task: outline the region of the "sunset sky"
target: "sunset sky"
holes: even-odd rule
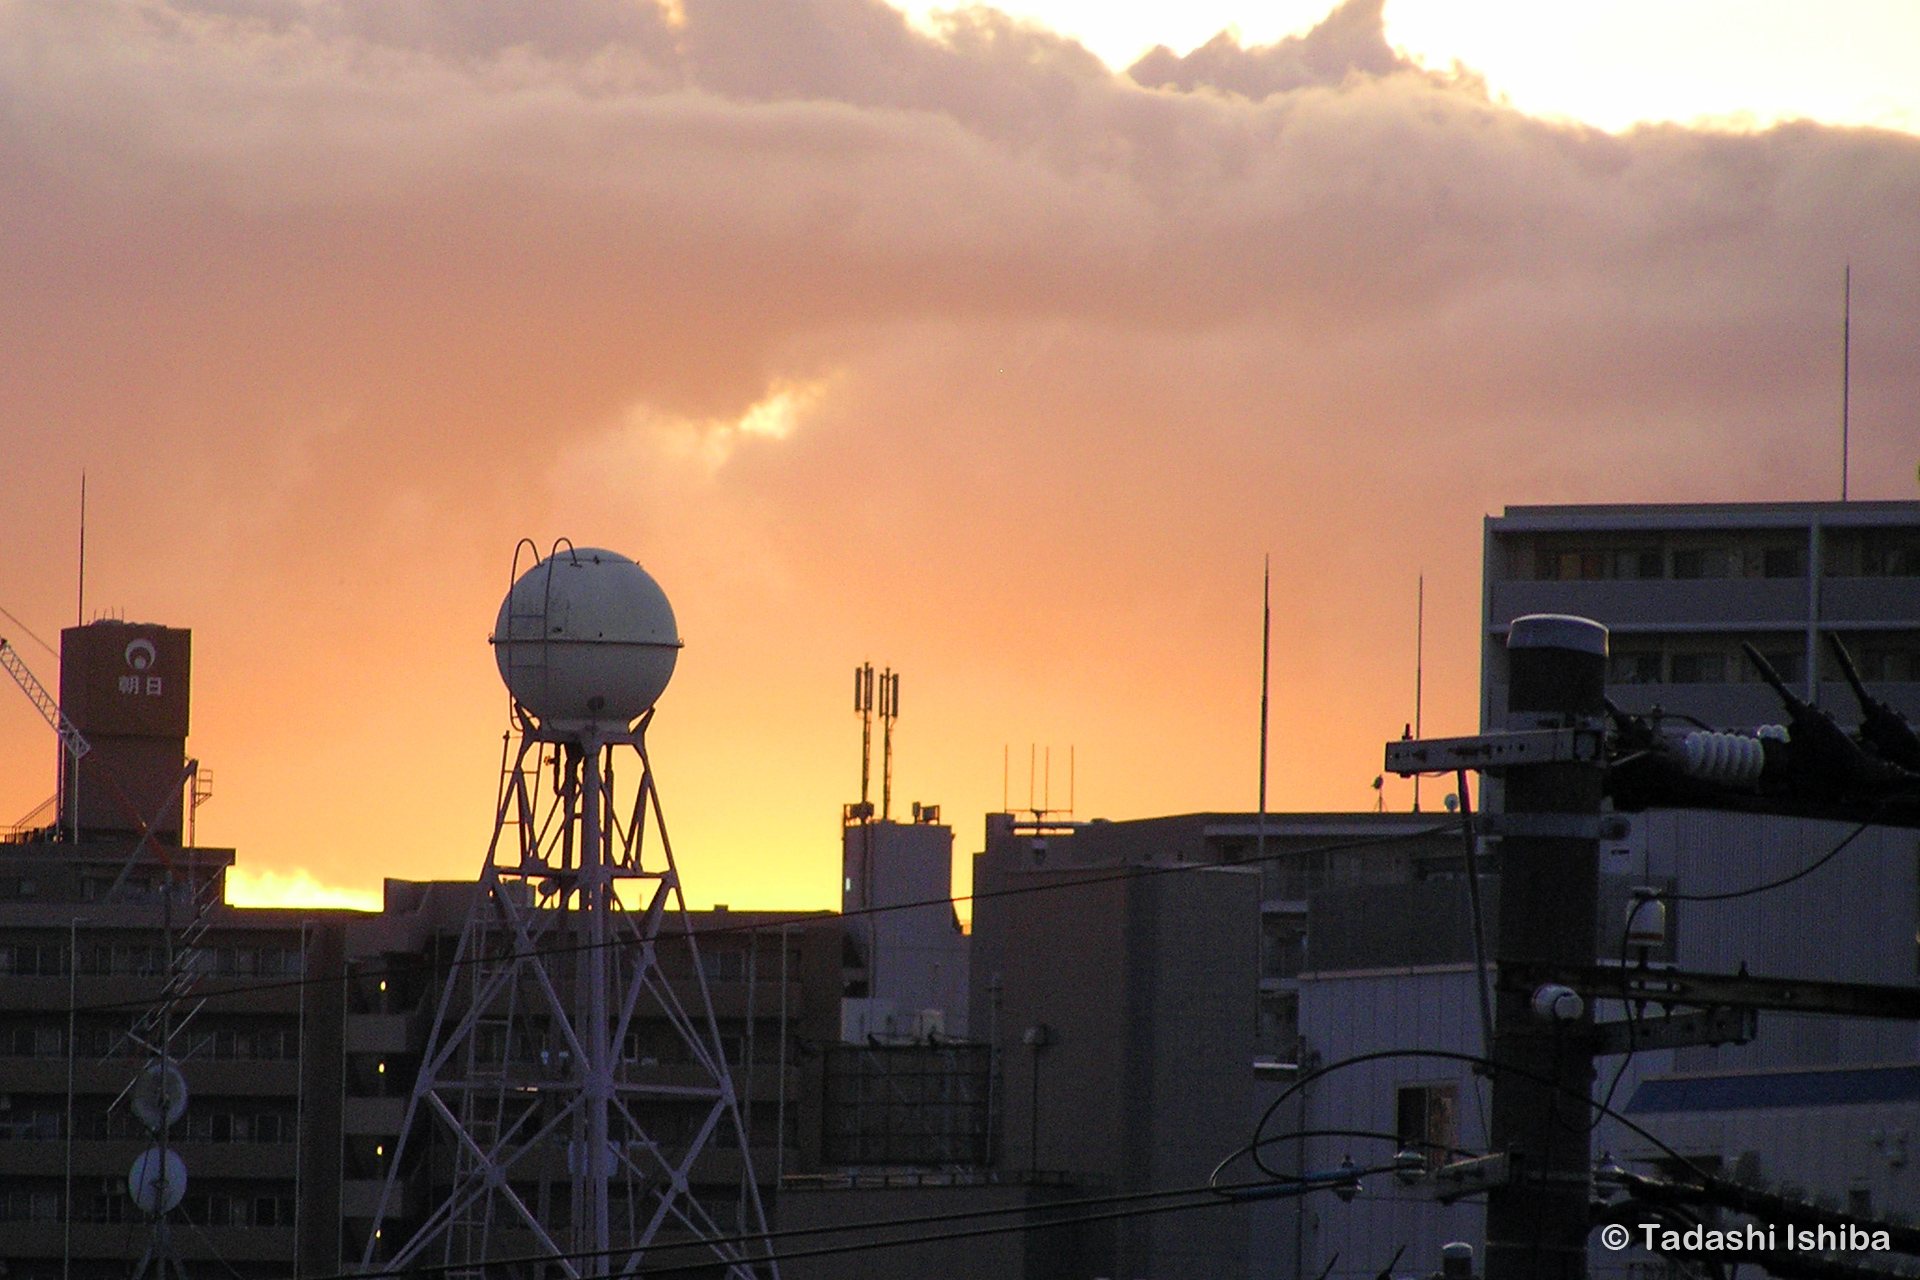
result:
[[[470,877],[488,835],[506,705],[486,641],[519,537],[617,548],[650,568],[673,600],[687,645],[651,741],[691,901],[774,908],[836,904],[839,805],[858,796],[859,732],[847,686],[861,660],[903,671],[895,796],[941,804],[966,855],[1003,793],[1026,805],[1028,744],[1052,745],[1056,808],[1072,746],[1080,817],[1251,808],[1255,800],[1261,555],[1274,555],[1273,807],[1371,808],[1382,743],[1412,718],[1415,579],[1427,574],[1427,731],[1474,729],[1481,518],[1509,503],[1837,498],[1841,271],[1853,264],[1853,495],[1920,497],[1920,5],[1685,2],[1558,6],[1430,0],[1115,7],[1070,0],[908,15],[871,0],[0,0],[0,605],[48,642],[74,620],[79,473],[89,473],[87,610],[194,629],[194,751],[216,776],[201,841],[238,847],[248,899],[374,900],[381,876]],[[53,790],[54,739],[24,698],[0,688],[0,820],[24,814]],[[0,624],[50,686],[57,663],[11,621]]]

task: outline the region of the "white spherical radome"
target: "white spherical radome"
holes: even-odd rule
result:
[[[523,573],[503,600],[491,639],[501,676],[518,704],[543,727],[552,730],[630,723],[653,706],[671,679],[681,644],[671,604],[653,577],[628,557],[601,548],[561,550]]]

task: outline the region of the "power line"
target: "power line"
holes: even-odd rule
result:
[[[1048,1211],[1132,1204],[1181,1197],[1210,1196],[1206,1203],[1239,1203],[1221,1197],[1244,1189],[1238,1185],[1219,1190],[1204,1183],[1186,1187],[1075,1198],[1037,1204],[1026,1204],[868,1220],[849,1223],[787,1228],[763,1233],[747,1233],[695,1241],[661,1242],[654,1247],[661,1250],[708,1249],[719,1246],[904,1227],[937,1225],[944,1223]],[[342,1273],[317,1280],[379,1280],[383,1277],[463,1271],[474,1264],[453,1262],[437,1264],[410,1262],[405,1268]],[[526,1255],[488,1260],[484,1265],[505,1266],[534,1262],[594,1258],[632,1251],[626,1248]],[[1005,1230],[1056,1225],[1052,1222],[1041,1224],[1020,1223]],[[709,1267],[717,1264],[710,1259],[697,1264]],[[1252,1183],[1247,1188],[1264,1187],[1266,1183]]]
[[[695,940],[740,935],[816,921],[826,924],[842,920],[962,902],[978,902],[1163,875],[1278,861],[1297,856],[1342,851],[1423,838],[1458,830],[1458,822],[1446,822],[1408,831],[1318,844],[1230,862],[1186,862],[1151,865],[1131,865],[1109,872],[955,896],[938,897],[836,913],[824,910],[781,921],[729,924],[693,931]],[[237,985],[198,993],[205,1000],[336,983],[356,978],[391,976],[395,970],[380,969],[323,977],[302,977]],[[629,944],[617,938],[602,942],[585,942],[483,958],[491,963],[568,954]],[[75,1012],[99,1013],[146,1007],[148,1001],[131,999],[79,1006]],[[483,962],[480,956],[450,962],[450,968]]]
[[[1251,1156],[1257,1168],[1273,1177],[1287,1176],[1267,1167],[1258,1154],[1261,1147],[1286,1139],[1288,1135],[1264,1138],[1261,1133],[1283,1103],[1315,1081],[1340,1070],[1370,1062],[1404,1058],[1426,1058],[1462,1062],[1487,1069],[1492,1074],[1504,1073],[1547,1086],[1557,1093],[1580,1099],[1586,1106],[1598,1109],[1705,1179],[1713,1176],[1654,1134],[1605,1103],[1570,1089],[1550,1077],[1498,1062],[1486,1056],[1431,1049],[1387,1049],[1351,1056],[1302,1074],[1270,1103],[1254,1127],[1254,1140],[1231,1153],[1217,1165],[1209,1181],[1215,1180],[1228,1165],[1243,1156]]]
[[[15,624],[23,633],[51,655],[57,659],[61,656],[56,649],[38,635],[20,619],[4,607],[0,607],[0,614]]]
[[[1716,893],[1694,894],[1671,892],[1656,892],[1652,897],[1668,901],[1685,902],[1710,902],[1731,900],[1754,895],[1788,885],[1810,875],[1834,859],[1870,827],[1872,821],[1862,823],[1819,858],[1796,871],[1776,880],[1736,890]]]
[[[950,1231],[775,1252],[730,1262],[707,1258],[694,1262],[644,1267],[635,1274],[651,1276],[706,1270],[719,1266],[748,1267],[759,1262],[781,1262],[1017,1232],[1038,1231],[1198,1208],[1231,1207],[1259,1198],[1280,1198],[1333,1188],[1336,1181],[1392,1171],[1390,1164],[1298,1178],[1286,1175],[1275,1181],[1225,1185],[1198,1184],[1192,1187],[952,1213],[803,1228],[706,1241],[665,1243],[655,1248],[687,1250],[721,1244],[919,1225],[981,1217],[1036,1213],[1108,1203],[1186,1197],[1178,1203],[1137,1205],[1098,1213],[983,1226]],[[342,1272],[318,1280],[372,1280],[409,1275],[531,1263],[594,1259],[631,1251],[622,1249],[540,1253],[493,1260],[446,1264],[409,1264],[406,1269]]]
[[[1221,867],[1282,861],[1292,857],[1389,844],[1470,829],[1465,822],[1446,822],[1412,830],[1301,847],[1232,862],[1186,862],[1156,865],[1132,865],[1112,872],[947,897],[940,897],[834,913],[826,909],[778,922],[747,922],[717,926],[695,931],[695,939],[744,935],[786,925],[843,920],[954,903],[989,901],[1091,885]],[[1863,823],[1815,861],[1778,880],[1723,893],[1692,894],[1664,891],[1652,895],[1660,900],[1702,902],[1731,900],[1781,888],[1815,872],[1838,856],[1873,824]],[[303,977],[230,986],[199,993],[208,1000],[390,975],[395,971],[381,969],[327,977]],[[602,943],[576,943],[503,957],[509,959],[560,955],[628,944],[616,938]],[[147,1007],[146,1000],[131,999],[78,1006],[76,1013],[100,1013]],[[451,968],[480,962],[479,956],[451,962]]]

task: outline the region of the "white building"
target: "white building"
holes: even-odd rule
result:
[[[905,824],[886,819],[850,820],[843,827],[843,910],[847,915],[851,978],[843,1005],[843,1039],[848,1042],[922,1040],[932,1036],[959,1040],[967,1036],[968,944],[952,903],[952,828],[938,822],[938,808],[915,805],[914,821]]]

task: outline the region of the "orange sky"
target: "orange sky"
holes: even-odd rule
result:
[[[1414,578],[1427,572],[1429,732],[1474,728],[1480,516],[1510,502],[1805,498],[1837,493],[1839,275],[1854,263],[1855,495],[1912,497],[1920,417],[1920,138],[1804,123],[1747,133],[1662,126],[1609,135],[1490,101],[1477,80],[1416,69],[1386,45],[1377,4],[1352,3],[1311,36],[1164,63],[1147,90],[1070,42],[974,9],[927,35],[870,0],[685,0],[682,22],[622,0],[480,5],[441,0],[17,0],[0,6],[0,425],[0,604],[48,639],[74,618],[74,517],[80,468],[90,471],[88,606],[195,630],[195,750],[216,774],[202,840],[238,846],[243,866],[364,893],[382,877],[471,875],[490,822],[505,702],[485,643],[518,537],[612,546],[648,565],[673,599],[688,646],[654,727],[655,762],[693,901],[816,907],[837,901],[837,813],[859,782],[847,672],[863,659],[904,671],[896,796],[941,803],[967,853],[1000,798],[1005,744],[1023,803],[1027,743],[1076,746],[1079,813],[1121,817],[1254,803],[1261,554],[1275,555],[1273,806],[1370,807],[1382,742],[1412,716]],[[53,739],[19,696],[0,697],[0,807],[10,821],[51,792]],[[54,661],[5,627],[49,684]]]

